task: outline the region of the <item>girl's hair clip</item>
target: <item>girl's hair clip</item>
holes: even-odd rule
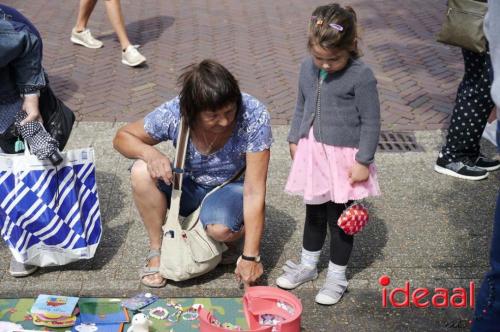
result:
[[[315,16],[314,14],[312,17],[311,15],[311,20],[316,20],[317,18],[316,14]]]
[[[342,26],[334,23],[330,23],[329,26],[334,29],[338,31],[342,31],[345,29]]]

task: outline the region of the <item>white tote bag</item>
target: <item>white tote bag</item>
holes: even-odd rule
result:
[[[202,202],[198,208],[188,216],[184,218],[179,215],[180,204],[182,191],[182,184],[187,147],[190,133],[189,128],[181,117],[178,133],[175,162],[173,171],[174,175],[172,193],[167,219],[163,227],[163,234],[159,272],[165,278],[176,281],[187,280],[204,274],[215,268],[221,260],[222,254],[228,248],[225,244],[217,241],[208,236],[199,218]],[[204,199],[225,185],[239,178],[244,173],[245,167],[231,178],[209,192]]]
[[[102,231],[95,173],[94,151],[90,148],[62,152],[63,162],[56,167],[47,160],[39,160],[27,150],[24,154],[0,154],[0,234],[7,243],[16,261],[38,266],[64,265],[82,259],[89,259],[93,257],[100,240]]]

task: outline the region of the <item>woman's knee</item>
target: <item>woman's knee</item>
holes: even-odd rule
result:
[[[151,178],[147,169],[147,165],[143,160],[138,160],[134,162],[131,168],[131,180],[132,190],[136,193],[140,193],[146,190],[150,190],[150,187],[155,184],[152,178]]]
[[[230,240],[234,233],[232,230],[224,225],[220,224],[211,224],[206,226],[206,231],[209,236],[215,240],[222,242],[226,242],[226,241]]]
[[[200,212],[200,219],[209,232],[213,232],[213,239],[222,238],[226,239],[230,238],[236,233],[240,232],[243,224],[243,208],[242,185],[236,184],[229,184],[208,197],[204,202]]]

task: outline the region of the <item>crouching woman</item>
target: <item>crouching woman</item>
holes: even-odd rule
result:
[[[171,140],[175,146],[181,116],[185,119],[190,129],[184,172],[183,188],[180,206],[180,214],[185,217],[198,208],[206,194],[246,166],[245,178],[229,184],[206,198],[201,209],[200,218],[209,236],[216,240],[228,243],[230,248],[238,248],[234,243],[244,236],[243,249],[235,270],[236,277],[247,283],[254,282],[263,272],[260,256],[260,244],[264,227],[266,183],[272,137],[269,115],[264,105],[250,95],[241,93],[236,79],[225,67],[211,60],[206,60],[187,68],[179,78],[180,95],[161,105],[142,119],[127,125],[118,130],[113,142],[115,149],[128,158],[137,159],[131,170],[131,179],[134,200],[148,234],[150,247],[141,276],[141,282],[148,287],[164,287],[167,281],[159,274],[160,250],[162,239],[162,228],[168,208],[172,185],[172,160],[154,146],[161,142]]]

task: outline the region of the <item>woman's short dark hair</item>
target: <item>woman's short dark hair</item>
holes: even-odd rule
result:
[[[193,64],[183,69],[183,73],[178,78],[178,85],[181,86],[180,97],[180,105],[181,115],[185,117],[190,127],[194,125],[198,114],[203,111],[216,111],[234,102],[237,108],[237,113],[239,113],[242,102],[241,92],[236,79],[225,67],[213,60],[204,60],[198,64]]]

